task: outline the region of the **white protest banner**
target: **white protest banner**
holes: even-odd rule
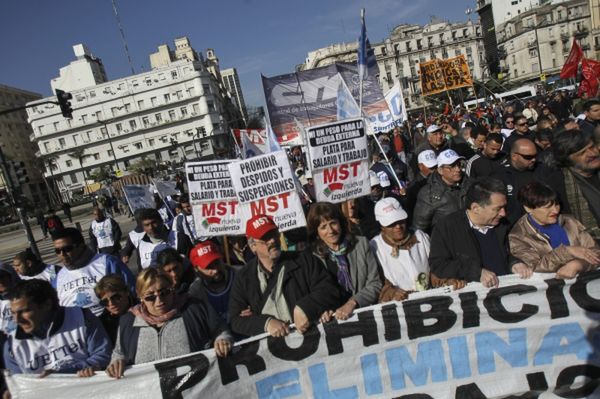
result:
[[[385,98],[389,109],[380,112],[374,115],[370,115],[368,118],[368,124],[374,133],[386,132],[392,129],[396,126],[400,126],[407,118],[406,108],[400,84],[398,81],[385,95]]]
[[[263,214],[271,216],[281,232],[305,226],[306,222],[299,196],[296,191],[294,180],[286,153],[282,150],[230,163],[228,166],[233,184],[239,203],[239,212],[244,222],[256,215]]]
[[[238,211],[238,201],[232,183],[227,165],[233,161],[229,160],[221,160],[219,161],[191,162],[185,164],[185,169],[194,221],[198,235],[203,236],[238,235],[245,234],[245,225]]]
[[[454,292],[361,308],[347,321],[334,321],[312,328],[303,335],[294,333],[284,338],[265,338],[250,340],[237,345],[228,357],[217,359],[211,350],[149,364],[141,364],[126,370],[123,379],[112,380],[102,372],[90,378],[52,374],[44,378],[24,375],[8,376],[7,381],[14,398],[80,398],[93,399],[141,397],[145,399],[214,397],[251,399],[279,397],[348,398],[461,399],[525,399],[598,398],[600,394],[600,271],[596,270],[567,281],[537,274],[531,279],[517,281],[500,277],[500,287],[488,289],[477,283]]]
[[[147,208],[155,208],[153,192],[150,185],[124,185],[123,190],[127,200],[130,208],[133,213],[138,209]]]
[[[309,128],[307,132],[308,138],[308,147],[310,167],[312,171],[317,201],[326,201],[336,203],[370,194],[368,151],[366,135],[362,119],[351,119]]]

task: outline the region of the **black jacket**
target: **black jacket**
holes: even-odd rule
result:
[[[310,321],[316,321],[325,310],[335,309],[341,305],[338,286],[331,276],[323,266],[320,260],[311,253],[307,252],[282,252],[280,257],[273,269],[274,271],[285,265],[282,290],[291,315],[293,316],[293,310],[296,305],[302,309]],[[254,258],[240,271],[236,275],[230,296],[229,305],[230,322],[232,330],[239,334],[250,336],[264,333],[266,321],[272,316],[260,314],[269,293],[261,294],[258,276],[258,259]],[[252,312],[251,316],[242,317],[239,313],[249,307]],[[274,274],[270,279],[277,278]]]
[[[485,264],[486,258],[481,256],[479,244],[464,210],[460,210],[450,215],[436,225],[433,231],[431,241],[429,261],[431,272],[439,278],[454,278],[469,281],[480,281],[481,271]],[[503,250],[507,273],[510,273],[511,267],[520,261],[508,253],[508,239],[509,225],[503,219],[500,224],[492,229]]]

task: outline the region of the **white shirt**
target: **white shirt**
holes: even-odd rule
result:
[[[430,240],[427,234],[419,230],[414,233],[417,240],[417,243],[407,250],[399,249],[397,258],[392,256],[393,247],[385,242],[380,234],[373,238],[370,242],[370,247],[376,255],[387,279],[396,287],[406,291],[418,291],[417,283],[420,274],[425,273],[428,282],[428,276],[430,271],[428,261],[430,249]]]
[[[94,220],[92,221],[91,226],[92,233],[96,238],[99,250],[101,248],[111,247],[115,244],[114,241],[112,227],[111,218],[107,217],[101,222]]]
[[[44,270],[35,276],[31,276],[19,275],[19,277],[23,280],[37,279],[42,280],[49,282],[52,286],[56,286],[55,285],[57,274],[57,265],[48,264]]]

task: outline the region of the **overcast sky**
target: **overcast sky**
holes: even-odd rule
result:
[[[475,1],[459,0],[301,0],[297,1],[275,0],[116,0],[119,15],[123,26],[136,73],[149,70],[149,55],[161,44],[168,43],[172,49],[174,37],[187,36],[197,51],[213,48],[219,58],[221,69],[237,67],[247,105],[261,105],[265,103],[259,74],[270,76],[292,72],[306,57],[308,52],[334,43],[356,41],[360,31],[360,8],[365,7],[368,37],[372,43],[383,40],[395,26],[404,23],[426,24],[433,15],[452,22],[467,21],[466,9],[475,7]],[[0,38],[3,57],[0,63],[0,83],[40,93],[45,96],[51,95],[50,80],[58,75],[60,67],[65,66],[74,59],[72,45],[79,43],[85,43],[93,54],[102,59],[109,79],[117,79],[131,74],[110,0],[4,0],[0,14]]]

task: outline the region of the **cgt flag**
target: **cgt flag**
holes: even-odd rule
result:
[[[583,57],[583,52],[581,48],[575,39],[573,39],[573,43],[568,57],[560,73],[560,78],[563,79],[569,78],[576,77],[579,63]]]

